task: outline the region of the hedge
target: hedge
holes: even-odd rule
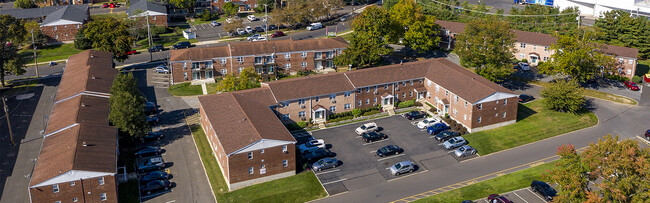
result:
[[[642,83],[642,81],[641,77],[640,77],[636,75],[634,77],[633,75],[632,81],[638,84]]]
[[[398,108],[405,108],[413,106],[415,102],[413,100],[410,100],[406,101],[398,103]]]
[[[377,114],[382,112],[379,110],[372,110],[364,113],[363,112],[363,116],[367,116]]]
[[[344,117],[340,117],[333,119],[329,120],[329,122],[338,122],[340,121],[353,119],[353,116],[346,116]]]

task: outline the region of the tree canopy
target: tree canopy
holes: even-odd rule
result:
[[[133,137],[143,136],[147,131],[146,116],[144,112],[144,100],[137,88],[137,82],[132,73],[127,74],[118,74],[114,80],[113,84],[110,90],[111,97],[109,99],[110,112],[109,117],[110,122],[124,132]]]
[[[84,37],[92,43],[92,48],[104,51],[112,52],[116,60],[122,62],[129,57],[125,53],[131,50],[131,46],[134,40],[128,30],[129,26],[122,20],[110,18],[101,18],[88,22],[83,28]]]
[[[514,56],[514,33],[510,31],[509,23],[497,19],[489,20],[479,18],[468,23],[464,32],[457,36],[455,52],[459,55],[461,64],[466,67],[471,67],[476,69],[476,73],[492,81],[498,81],[507,76],[512,72],[512,67],[511,60]]]
[[[19,54],[20,44],[25,41],[26,35],[26,31],[23,22],[9,15],[0,15],[0,27],[4,28],[0,30],[0,44],[4,46],[0,46],[0,87],[4,87],[5,81],[5,76],[9,74],[17,75],[21,75],[25,73],[24,66],[25,61]]]
[[[234,15],[239,12],[239,7],[233,3],[232,2],[228,2],[223,5],[223,10],[225,15],[230,17]]]
[[[193,8],[195,5],[196,1],[192,0],[168,0],[169,4],[170,4],[177,8],[182,9],[186,9]]]
[[[326,19],[339,8],[343,5],[343,0],[293,0],[281,8],[276,8],[271,14],[272,18],[279,23],[281,23],[289,26],[293,26],[301,23],[314,22]]]
[[[38,6],[31,0],[15,0],[14,3],[14,8],[19,8],[23,9],[32,8],[37,8]]]
[[[650,21],[648,18],[632,16],[629,12],[621,10],[614,10],[605,12],[601,18],[597,18],[593,26],[597,28],[604,34],[598,37],[598,41],[608,44],[613,45],[638,48],[639,50],[639,57],[642,59],[646,59],[650,58]]]
[[[266,12],[270,12],[274,9],[276,5],[276,1],[274,0],[258,0],[257,3],[258,3],[258,7],[256,8],[257,12],[262,13],[264,13],[265,11],[265,6],[263,5],[268,5],[266,8]]]
[[[551,110],[569,112],[573,113],[577,113],[584,109],[585,99],[583,95],[583,90],[578,83],[574,80],[558,80],[541,91],[541,95],[544,99],[543,101],[546,108]]]
[[[233,74],[226,74],[221,82],[217,86],[218,91],[228,92],[248,89],[255,88],[260,86],[259,80],[260,78],[259,74],[256,73],[254,68],[246,68],[240,72],[238,77]]]
[[[243,26],[243,21],[241,18],[237,18],[233,17],[232,19],[231,17],[231,21],[229,24],[226,20],[223,25],[224,30],[228,32],[235,32],[237,28],[242,28]]]

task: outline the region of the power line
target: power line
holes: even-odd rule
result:
[[[441,2],[434,0],[428,0],[439,4],[440,4],[448,6],[454,8],[459,8],[464,11],[466,11],[484,14],[488,15],[492,15],[508,17],[550,17],[554,16],[573,15],[577,15],[580,14],[576,12],[572,13],[561,13],[557,14],[541,15],[517,15],[507,14],[491,13],[480,11],[468,9],[458,6]],[[418,2],[422,4],[422,1]]]

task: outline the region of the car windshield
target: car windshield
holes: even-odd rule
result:
[[[448,141],[451,145],[452,144],[456,143],[456,140],[454,139],[452,139]]]
[[[319,162],[318,160],[318,164],[322,165],[326,162],[324,160],[320,160]]]
[[[365,124],[364,126],[359,127],[363,130],[367,129],[366,128]]]
[[[402,167],[401,164],[397,163],[399,164],[395,164],[394,166],[396,169],[400,169]]]
[[[381,152],[386,153],[388,151],[388,147],[384,147],[380,149]]]
[[[427,120],[423,120],[423,123],[427,124],[428,123],[431,121]]]
[[[464,149],[466,148],[462,147],[458,149],[460,152],[464,152],[466,150]]]

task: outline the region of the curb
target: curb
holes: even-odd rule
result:
[[[211,183],[210,182],[209,176],[208,176],[205,165],[203,163],[203,158],[202,158],[199,150],[193,135],[191,127],[189,124],[188,120],[187,122],[187,118],[184,113],[184,119],[186,123],[186,125],[190,131],[190,135],[192,139],[194,146],[194,147],[196,151],[199,156],[200,162],[203,168],[203,170],[205,177],[209,184],[212,192],[211,193],[215,203],[217,202],[217,201],[214,189]],[[219,163],[218,161],[217,159],[217,163]],[[215,159],[217,158],[215,157],[214,157]]]

